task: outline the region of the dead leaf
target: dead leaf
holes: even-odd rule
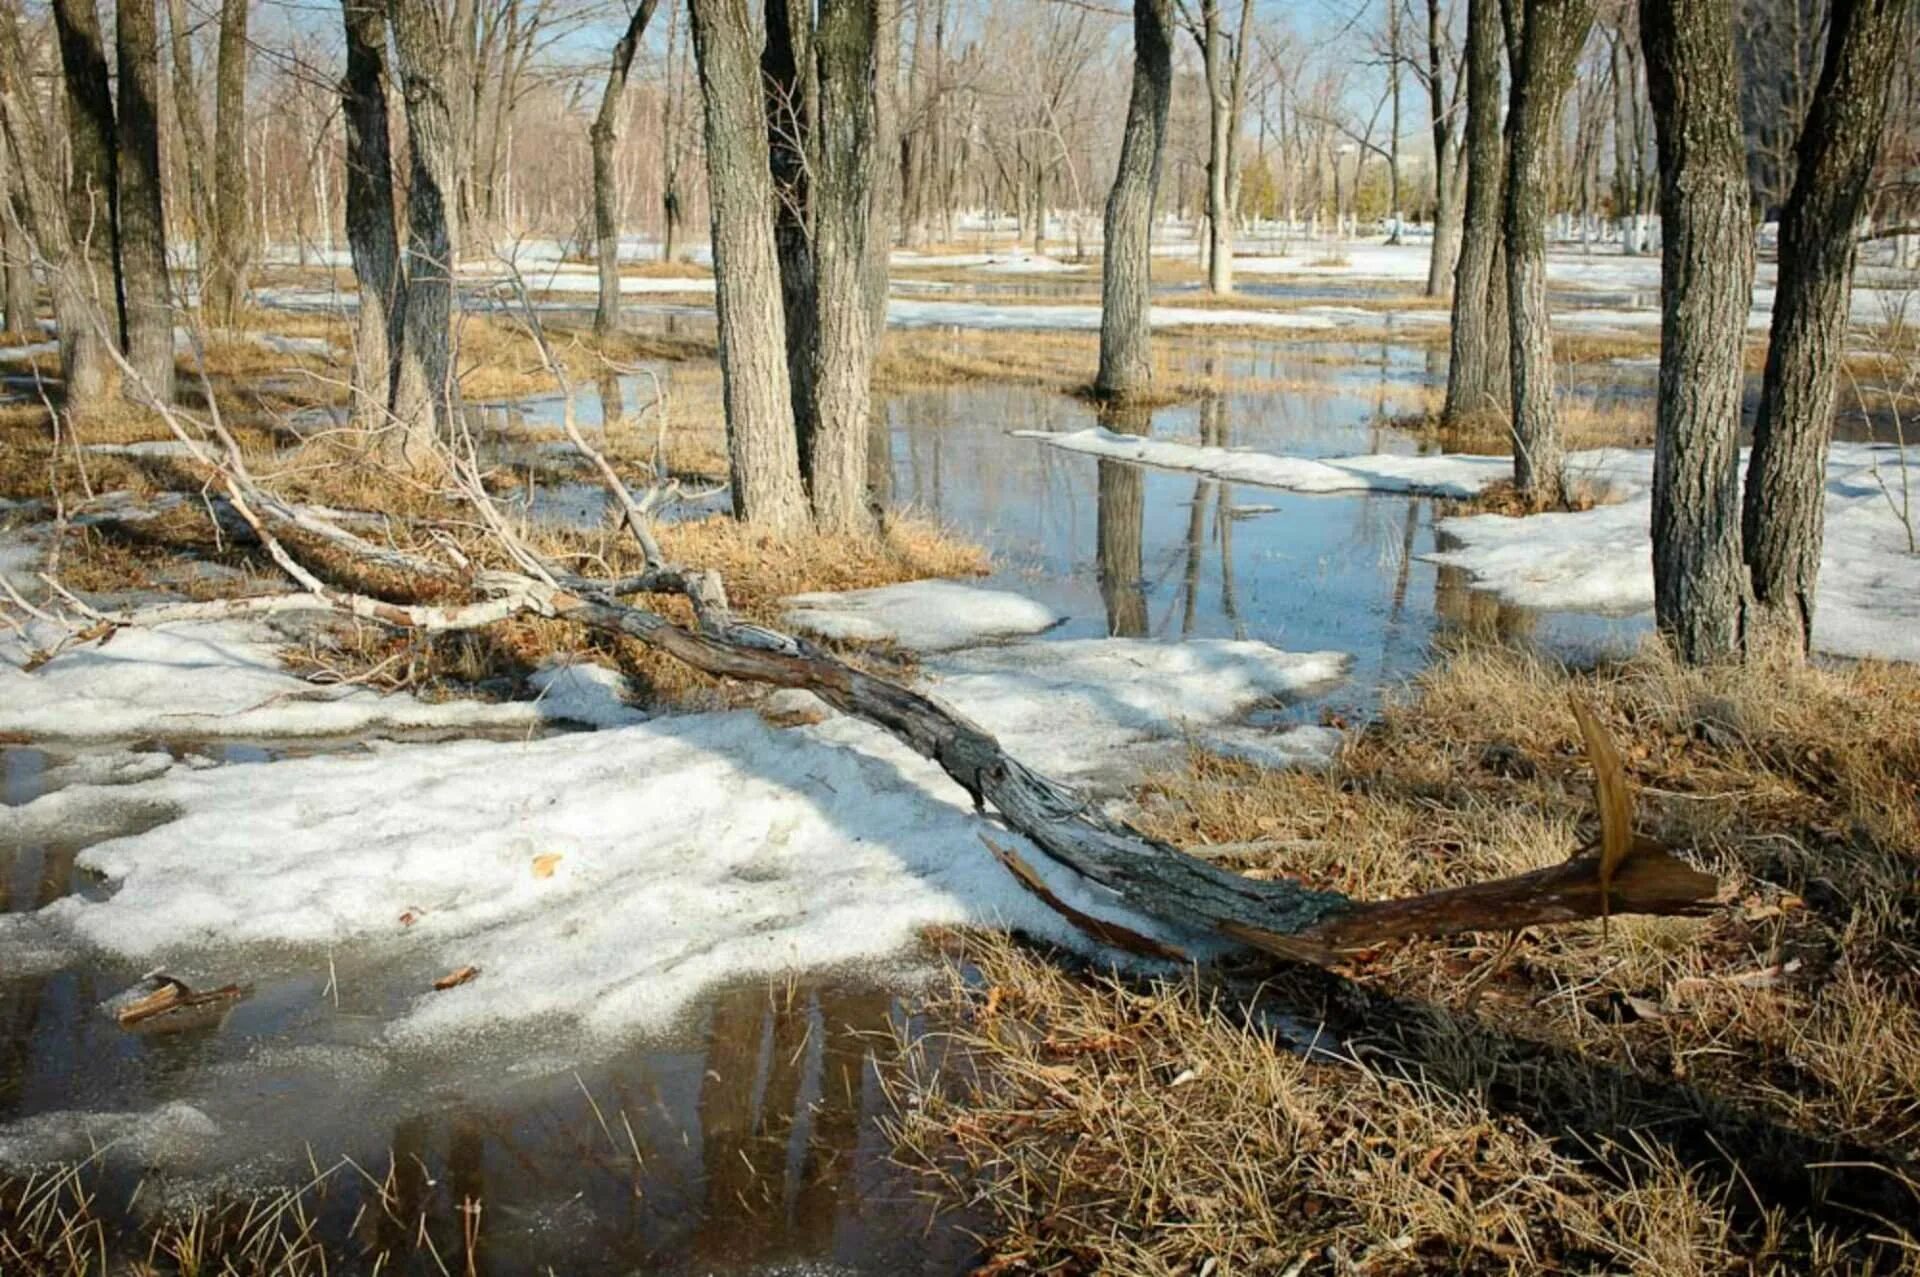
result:
[[[557,866],[564,857],[559,853],[545,853],[532,858],[532,870],[535,877],[539,879],[550,879],[554,874]]]
[[[416,907],[410,907],[399,916],[399,921],[403,927],[409,927],[415,924],[423,915],[425,911]]]
[[[1584,701],[1575,696],[1570,702],[1595,775],[1595,798],[1601,826],[1601,853],[1597,876],[1601,899],[1601,916],[1604,932],[1608,919],[1610,886],[1615,870],[1626,858],[1633,846],[1632,820],[1633,810],[1623,763],[1613,740]]]
[[[433,988],[437,991],[446,991],[472,981],[480,974],[480,968],[472,965],[465,965],[434,981]]]

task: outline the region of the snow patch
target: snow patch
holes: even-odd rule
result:
[[[0,1128],[0,1165],[19,1168],[88,1158],[109,1148],[117,1160],[143,1165],[177,1161],[211,1152],[220,1136],[220,1127],[200,1109],[182,1102],[170,1102],[146,1112],[59,1111],[41,1114]]]
[[[1032,634],[1051,628],[1063,618],[1049,608],[1019,594],[944,580],[923,580],[863,590],[801,594],[787,598],[786,621],[793,628],[824,638],[877,642],[886,640],[917,651],[939,651],[968,646],[991,638]]]

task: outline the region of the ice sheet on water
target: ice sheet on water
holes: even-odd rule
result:
[[[1040,633],[1063,619],[1051,609],[1020,594],[947,580],[932,579],[861,590],[801,594],[786,599],[788,624],[803,632],[826,638],[890,642],[918,651],[940,651],[973,645],[992,638]]]

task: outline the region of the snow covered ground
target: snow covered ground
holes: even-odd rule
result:
[[[1911,538],[1920,533],[1920,505],[1910,525],[1900,512],[1900,455],[1894,446],[1835,442],[1831,447],[1827,474],[1825,535],[1812,641],[1815,649],[1835,655],[1920,661],[1920,555],[1913,551]],[[1493,514],[1443,520],[1439,535],[1456,546],[1427,556],[1434,561],[1466,569],[1478,584],[1519,605],[1628,614],[1650,610],[1654,602],[1650,533],[1651,497],[1644,493],[1624,503],[1585,511],[1515,519]],[[1905,464],[1920,471],[1920,448],[1909,448]]]
[[[922,652],[946,651],[1002,637],[1040,633],[1063,619],[1050,608],[1020,594],[947,580],[931,579],[862,590],[803,594],[787,598],[787,625],[799,631],[824,638],[891,642]]]

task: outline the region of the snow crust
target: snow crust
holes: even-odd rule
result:
[[[22,669],[24,650],[12,637],[0,645],[0,730],[40,739],[118,739],[147,736],[270,738],[352,735],[381,730],[507,727],[529,725],[564,716],[537,703],[424,702],[407,695],[382,695],[363,687],[322,687],[299,679],[282,667],[262,627],[236,622],[182,624],[116,631],[108,640],[69,648],[32,672]],[[562,695],[558,708],[579,703]]]
[[[861,590],[800,594],[787,599],[786,620],[791,627],[820,637],[864,641],[889,641],[919,651],[942,651],[972,645],[988,639],[1040,633],[1063,619],[1050,608],[1019,594],[946,580],[931,579]]]
[[[1197,472],[1236,482],[1309,493],[1361,491],[1412,492],[1467,498],[1512,475],[1511,457],[1461,454],[1372,454],[1322,459],[1312,459],[1122,434],[1094,427],[1075,432],[1017,431],[1016,437],[1035,439],[1053,447],[1167,469]],[[1651,482],[1651,453],[1622,449],[1597,449],[1572,452],[1566,462],[1574,476],[1601,483],[1616,491],[1635,492]]]

